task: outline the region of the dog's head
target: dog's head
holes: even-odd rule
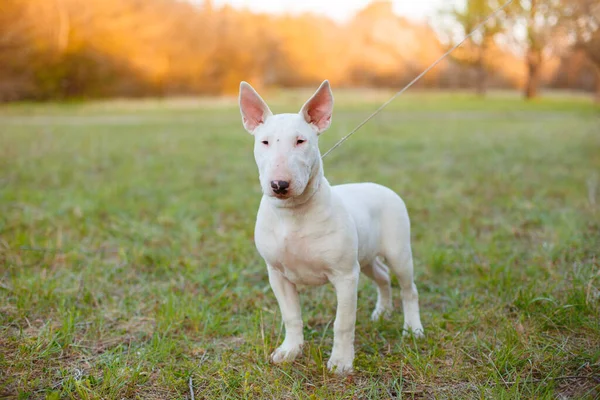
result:
[[[333,107],[333,97],[328,80],[324,81],[312,97],[308,100],[297,114],[283,114],[273,115],[266,103],[248,83],[242,82],[240,86],[239,102],[244,128],[255,137],[254,153],[259,172],[259,177],[263,193],[268,196],[280,199],[290,199],[303,195],[310,181],[320,170],[321,161],[318,145],[318,136],[330,126]]]

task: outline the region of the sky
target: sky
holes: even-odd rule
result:
[[[213,0],[213,4],[218,6],[228,4],[237,8],[245,8],[253,11],[273,13],[290,13],[295,14],[305,12],[310,12],[325,15],[339,22],[344,22],[351,18],[355,12],[365,7],[371,0],[265,0]],[[439,18],[438,14],[440,9],[454,5],[464,4],[465,0],[393,0],[393,9],[396,14],[402,16],[418,21],[426,21],[435,25]]]

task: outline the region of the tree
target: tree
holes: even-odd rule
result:
[[[583,50],[587,57],[594,66],[596,73],[596,82],[595,97],[596,101],[600,103],[600,2],[597,0],[562,0],[561,14],[562,20],[566,25],[575,35],[574,40],[575,48]]]
[[[476,32],[473,35],[469,41],[457,49],[452,56],[455,60],[461,64],[476,68],[476,92],[480,95],[485,95],[487,88],[487,81],[488,71],[493,68],[493,60],[491,59],[489,51],[493,44],[496,35],[505,30],[504,15],[499,15],[491,19]],[[474,30],[476,26],[502,6],[503,2],[495,0],[467,0],[464,9],[453,9],[450,14],[459,24],[461,28],[461,33],[464,37]]]
[[[528,99],[537,97],[542,67],[544,60],[551,51],[552,39],[554,35],[560,33],[556,30],[559,20],[560,0],[515,0],[514,15],[517,25],[521,25],[526,27],[525,41],[525,60],[527,68],[527,78],[524,95]]]
[[[392,2],[388,1],[374,1],[358,12],[350,22],[342,28],[345,33],[344,39],[340,41],[340,48],[344,51],[334,59],[345,60],[347,64],[347,74],[348,80],[351,84],[361,86],[398,87],[406,84],[438,58],[443,52],[443,47],[432,28],[424,24],[415,24],[394,14]],[[418,85],[431,86],[437,84],[439,73],[439,69],[424,76]]]

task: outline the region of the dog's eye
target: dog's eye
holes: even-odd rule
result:
[[[305,142],[306,141],[302,139],[298,139],[297,141],[297,145],[299,145]]]
[[[261,142],[263,143],[261,144],[263,144],[268,146],[269,142],[266,140],[265,140]]]

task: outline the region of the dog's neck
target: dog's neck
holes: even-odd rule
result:
[[[330,198],[331,188],[327,180],[324,175],[322,161],[319,154],[318,162],[312,168],[310,177],[305,189],[301,195],[287,199],[267,198],[268,202],[275,208],[281,211],[286,211],[293,214],[301,213],[306,214],[310,213],[312,208],[318,204],[328,203],[328,199]]]

